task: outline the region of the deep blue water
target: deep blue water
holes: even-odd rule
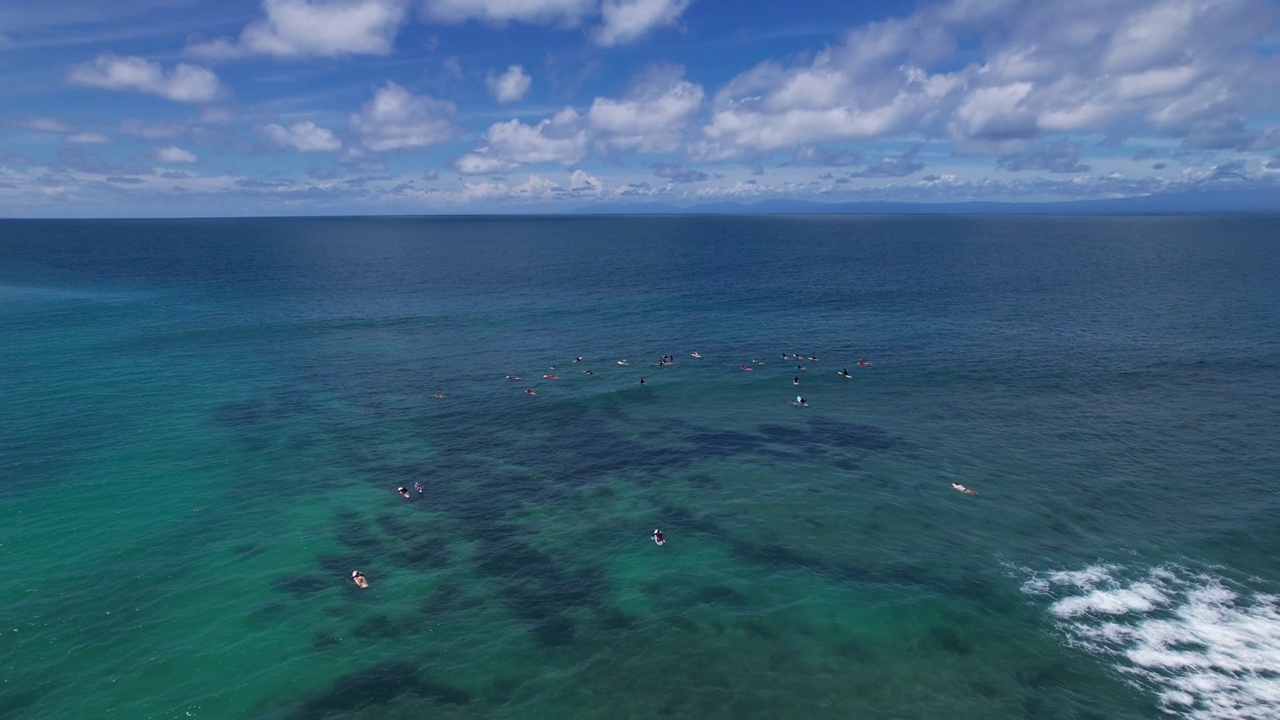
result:
[[[1280,218],[753,217],[541,218],[0,221],[0,718],[1064,718],[1260,719],[1280,716],[1280,489]],[[418,480],[427,493],[406,502],[393,491]],[[371,579],[366,591],[346,579],[355,568]],[[659,549],[647,537],[658,526],[669,541]]]

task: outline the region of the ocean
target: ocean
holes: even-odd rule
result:
[[[962,217],[781,216],[389,218],[0,222],[0,719],[264,718],[269,720],[795,718],[1116,720],[1273,720],[1280,708],[1280,217]]]

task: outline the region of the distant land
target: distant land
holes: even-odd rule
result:
[[[660,203],[615,203],[584,206],[571,210],[572,214],[972,214],[1113,215],[1243,214],[1280,214],[1280,188],[1193,192],[1110,199],[1051,202],[1004,202],[982,201],[956,202],[898,202],[880,201],[829,203],[801,200],[773,199],[752,203],[722,202],[682,206]]]

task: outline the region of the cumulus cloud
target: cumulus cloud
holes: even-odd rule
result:
[[[46,117],[19,117],[6,120],[4,124],[14,127],[18,127],[43,133],[62,134],[71,132],[71,128],[65,123],[57,119]]]
[[[105,144],[110,143],[110,139],[103,135],[98,133],[88,132],[77,132],[66,135],[65,139],[68,143],[77,144]]]
[[[827,167],[841,167],[861,165],[863,161],[858,153],[847,150],[839,150],[810,146],[802,146],[793,153],[792,164],[809,164]],[[759,173],[753,174],[763,174],[762,167]]]
[[[662,162],[657,162],[650,165],[654,172],[655,176],[666,179],[674,183],[689,183],[702,182],[711,178],[704,172],[684,167],[681,165]]]
[[[471,19],[500,23],[515,21],[538,24],[557,24],[569,26],[577,25],[586,16],[594,12],[598,0],[425,0],[424,8],[427,18],[443,22],[463,22]]]
[[[473,20],[501,24],[513,22],[576,28],[589,19],[599,16],[600,24],[590,29],[590,36],[597,45],[607,47],[635,42],[657,29],[675,25],[692,0],[424,0],[424,14],[428,19],[438,22],[455,23]]]
[[[67,81],[75,84],[106,89],[154,94],[179,102],[202,103],[211,101],[218,95],[219,83],[217,76],[206,68],[182,63],[177,64],[172,71],[165,72],[159,63],[132,56],[124,57],[104,53],[91,62],[72,66],[66,77]]]
[[[850,177],[873,178],[888,178],[905,177],[916,173],[924,168],[924,163],[913,160],[922,147],[916,146],[904,152],[897,158],[885,157],[879,164],[870,166],[859,172],[851,174]]]
[[[1025,152],[998,158],[997,167],[1012,171],[1023,171],[1034,170],[1055,173],[1080,173],[1089,171],[1090,167],[1079,162],[1080,146],[1075,142],[1064,139],[1038,145]]]
[[[1061,133],[1137,128],[1188,141],[1188,146],[1249,148],[1261,139],[1261,132],[1241,130],[1240,123],[1280,93],[1280,63],[1260,51],[1269,28],[1275,28],[1276,7],[1265,0],[1087,0],[1071,3],[1022,0],[952,0],[924,5],[911,15],[864,24],[801,64],[766,62],[733,78],[714,98],[711,116],[693,147],[699,157],[714,160],[760,156],[823,142],[909,136],[950,136],[958,154],[1014,155],[1027,153],[1038,140]]]
[[[197,156],[186,150],[176,146],[170,145],[156,150],[155,155],[157,161],[163,163],[169,164],[174,163],[194,163],[198,161]]]
[[[670,152],[680,147],[684,142],[686,127],[696,116],[703,103],[704,92],[701,86],[683,79],[683,67],[665,66],[652,69],[640,77],[625,96],[619,99],[596,97],[586,115],[588,124],[604,144],[615,149],[648,152]]]
[[[463,174],[490,174],[507,171],[524,164],[555,162],[568,166],[579,162],[585,155],[588,144],[588,136],[581,116],[571,108],[566,108],[554,116],[531,126],[514,119],[493,124],[486,133],[483,146],[476,151],[458,159],[453,166]]]
[[[328,57],[351,55],[385,55],[391,52],[395,37],[405,17],[407,0],[263,0],[262,6],[265,17],[252,22],[242,30],[238,39],[221,38],[208,42],[191,44],[186,49],[187,54],[212,59],[229,59],[252,55],[267,55],[285,58]]]
[[[350,118],[351,128],[362,136],[363,145],[370,150],[377,152],[434,145],[449,139],[455,134],[452,119],[456,111],[452,103],[423,96],[416,96],[396,83],[390,81],[376,91],[373,98],[363,106],[362,110]]]
[[[291,147],[301,152],[335,152],[341,148],[341,142],[332,131],[318,126],[310,121],[301,121],[286,128],[278,124],[267,124],[261,130],[268,140],[281,147]]]
[[[607,47],[635,42],[655,29],[674,25],[689,5],[690,0],[606,0],[601,7],[602,23],[592,34],[593,40],[600,46]]]
[[[531,84],[531,77],[525,73],[521,65],[516,64],[508,67],[506,71],[497,77],[490,73],[486,81],[489,92],[498,102],[504,104],[517,101],[523,98]]]

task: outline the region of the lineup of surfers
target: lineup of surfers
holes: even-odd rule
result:
[[[369,588],[368,578],[360,570],[353,570],[351,577],[353,582],[360,588]],[[818,357],[813,354],[806,356],[795,353],[778,355],[783,360],[806,360],[817,363]],[[659,546],[665,546],[665,537],[661,529],[655,529],[651,534],[651,539]],[[952,488],[967,495],[977,495],[976,491],[956,482],[950,482]],[[788,403],[794,406],[807,407],[809,402],[803,396],[797,395],[794,400]],[[656,364],[662,366],[674,364],[676,359],[670,355],[663,355]],[[753,360],[750,365],[745,364],[740,367],[744,371],[753,371],[755,365],[765,365],[763,360]],[[412,495],[407,487],[401,486],[395,490],[405,499],[412,499]],[[414,482],[413,489],[420,497],[426,490],[421,482]],[[845,378],[853,378],[846,367],[836,373]],[[559,376],[552,373],[543,374],[543,379],[560,380]],[[504,377],[508,381],[518,381],[522,379],[517,375],[509,374]],[[856,364],[861,367],[869,366],[873,363],[861,358]],[[538,394],[531,388],[525,388],[524,395],[535,396]],[[696,350],[691,352],[691,357],[698,359],[704,357]],[[630,365],[626,359],[620,359],[617,364],[624,367]],[[800,379],[797,374],[792,381],[794,387],[800,385]],[[448,396],[437,392],[433,397],[437,399],[444,399]],[[575,364],[584,361],[580,355],[571,360]],[[582,372],[586,375],[595,376],[595,372],[589,369]],[[796,369],[800,371],[806,370],[806,366],[798,365]],[[637,384],[645,385],[645,379],[641,377]],[[553,371],[559,368],[553,364],[549,369]]]

